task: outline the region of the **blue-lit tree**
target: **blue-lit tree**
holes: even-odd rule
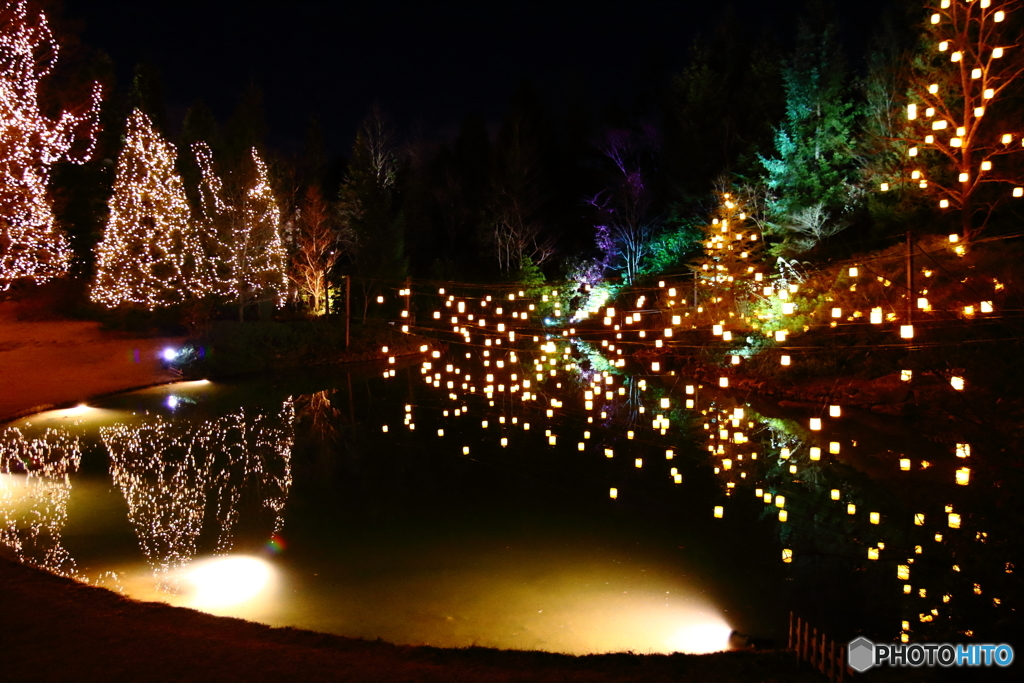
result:
[[[848,86],[850,81],[833,27],[828,25],[816,28],[806,21],[800,25],[797,49],[783,71],[786,96],[786,116],[776,131],[774,156],[761,159],[766,172],[766,182],[769,192],[768,208],[772,231],[783,237],[785,246],[798,251],[808,248],[845,227],[844,216],[856,206],[860,192],[858,185],[859,161],[856,155],[854,138],[857,114]]]

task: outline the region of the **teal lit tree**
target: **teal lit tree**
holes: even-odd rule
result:
[[[776,130],[774,157],[761,159],[766,172],[769,216],[773,231],[784,238],[784,245],[795,251],[804,250],[845,227],[844,217],[856,206],[860,194],[857,181],[859,170],[854,141],[857,112],[848,89],[849,78],[834,28],[827,24],[818,29],[805,21],[800,26],[797,50],[782,72],[786,94],[786,112],[784,120]]]

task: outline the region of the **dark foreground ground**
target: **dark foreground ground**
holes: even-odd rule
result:
[[[616,681],[658,682],[823,681],[823,677],[806,667],[798,667],[788,652],[733,652],[710,655],[646,655],[618,654],[577,657],[538,652],[519,652],[474,648],[450,650],[426,647],[403,647],[380,642],[357,640],[300,630],[273,628],[236,619],[216,617],[191,610],[130,600],[110,591],[87,586],[0,557],[0,680],[11,682],[32,681],[398,681],[407,682]]]

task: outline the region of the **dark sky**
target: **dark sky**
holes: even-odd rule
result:
[[[113,56],[124,88],[137,61],[150,60],[162,73],[172,127],[192,102],[203,98],[223,122],[252,78],[263,89],[272,145],[296,151],[301,145],[310,114],[318,115],[332,152],[348,147],[359,120],[374,99],[384,104],[402,129],[437,139],[452,138],[465,114],[478,113],[497,122],[519,81],[529,79],[552,109],[564,108],[569,100],[584,98],[600,109],[614,102],[628,108],[653,79],[678,69],[695,34],[712,32],[725,10],[727,0],[602,3],[554,0],[544,3],[513,3],[484,0],[469,3],[308,1],[162,0],[64,0],[64,17],[83,22],[82,41]],[[804,0],[736,0],[732,4],[743,21],[789,41]],[[860,0],[839,6],[839,17],[852,52],[858,52],[888,0]]]

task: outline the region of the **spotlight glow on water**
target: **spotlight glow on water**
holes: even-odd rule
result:
[[[720,619],[706,622],[689,624],[681,628],[669,637],[666,642],[669,651],[696,654],[701,654],[721,651],[729,649],[729,638],[732,632],[731,628]]]
[[[188,604],[199,609],[215,609],[239,605],[262,597],[272,586],[274,579],[274,570],[270,564],[258,558],[246,556],[230,556],[196,562],[184,572],[184,584],[191,584],[193,591],[189,596]]]

